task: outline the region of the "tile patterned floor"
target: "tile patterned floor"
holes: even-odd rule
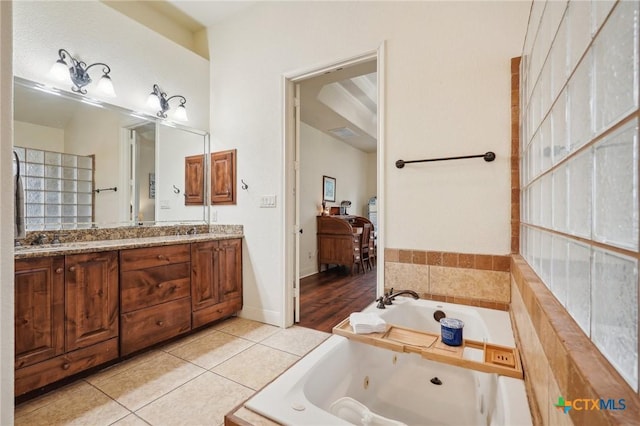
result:
[[[222,425],[226,413],[248,398],[329,336],[329,334],[301,327],[284,329],[240,318],[233,318],[212,327],[108,368],[86,378],[18,406],[15,412],[15,425],[79,425],[104,426]]]

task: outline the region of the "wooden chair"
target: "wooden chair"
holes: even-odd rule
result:
[[[375,232],[372,227],[371,234],[369,241],[369,259],[373,266],[377,265],[376,264],[376,252],[377,248]]]
[[[370,270],[374,269],[373,268],[370,247],[371,238],[372,232],[372,225],[369,223],[365,223],[363,226],[363,230],[361,238],[360,247],[361,259],[362,257],[363,271],[364,269],[364,264],[368,265]]]

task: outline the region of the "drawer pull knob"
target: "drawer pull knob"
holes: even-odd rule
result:
[[[62,365],[62,369],[64,370],[68,370],[70,367],[70,363],[66,362]]]
[[[161,320],[159,320],[158,322],[157,320],[157,325],[159,326],[163,326],[164,324],[165,323]]]
[[[157,259],[160,260],[164,260],[167,258],[163,255],[157,255]]]
[[[163,284],[164,283],[159,283],[155,286],[159,289],[162,288]]]
[[[70,268],[69,266],[69,270],[70,272],[74,272],[76,271],[76,267],[75,266],[71,266]]]
[[[54,271],[58,274],[59,274],[63,272],[63,268],[58,268]]]

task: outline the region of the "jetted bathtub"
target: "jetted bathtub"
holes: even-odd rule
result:
[[[248,408],[280,423],[288,425],[338,425],[351,423],[369,425],[530,425],[532,423],[523,380],[485,373],[424,359],[416,354],[400,353],[354,341],[338,335],[333,335],[275,380],[260,391],[245,404]],[[426,300],[415,300],[398,296],[393,305],[381,310],[372,305],[364,311],[377,313],[389,323],[436,333],[440,333],[440,325],[433,317],[435,310],[443,311],[447,317],[461,319],[465,324],[463,331],[464,338],[508,346],[515,346],[509,315],[505,312]],[[472,349],[465,349],[464,358],[479,359],[479,354]]]

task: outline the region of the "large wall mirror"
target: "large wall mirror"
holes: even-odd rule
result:
[[[56,90],[16,77],[14,81],[14,149],[20,161],[20,172],[25,190],[25,223],[27,231],[123,226],[128,225],[207,224],[209,215],[207,201],[202,205],[185,205],[185,157],[203,154],[206,159],[210,151],[208,133],[161,121],[149,116],[100,102],[95,102],[86,97]],[[207,194],[207,179],[204,179],[203,193]]]

